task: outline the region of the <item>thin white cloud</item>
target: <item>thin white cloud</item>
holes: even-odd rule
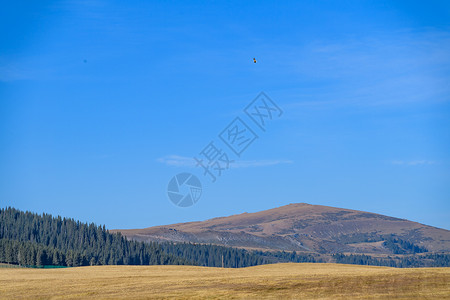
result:
[[[20,80],[25,80],[33,78],[35,74],[30,70],[25,68],[23,68],[17,65],[4,63],[2,59],[0,59],[0,81],[3,82],[8,82]]]
[[[391,162],[391,163],[395,165],[415,166],[426,165],[432,165],[437,163],[435,161],[425,160],[413,160],[409,161],[399,160],[395,160]]]
[[[99,155],[95,155],[91,156],[91,158],[98,159],[106,159],[114,157],[114,155],[112,154],[97,154]]]
[[[175,155],[168,155],[157,159],[158,162],[165,164],[169,166],[184,167],[195,167],[196,163],[193,157],[187,157]]]
[[[285,50],[289,65],[285,67],[285,72],[291,71],[293,77],[327,80],[336,84],[323,85],[317,90],[305,87],[293,89],[286,105],[299,106],[332,107],[336,105],[367,105],[371,106],[388,105],[400,105],[417,102],[441,102],[450,100],[449,78],[450,62],[450,33],[431,29],[419,32],[410,30],[374,33],[366,37],[357,39],[344,39],[331,43],[327,41],[317,40],[300,48],[294,48],[289,51]]]
[[[271,160],[245,160],[231,161],[229,168],[241,168],[260,167],[271,166],[283,164],[292,164],[293,162],[292,160],[276,159]],[[159,162],[165,164],[169,166],[182,167],[196,167],[196,162],[193,157],[187,157],[176,155],[169,155],[164,157],[156,159]]]
[[[229,166],[232,168],[239,168],[258,167],[271,166],[275,165],[286,164],[291,164],[294,162],[291,160],[252,160],[250,161],[236,161],[232,164]]]

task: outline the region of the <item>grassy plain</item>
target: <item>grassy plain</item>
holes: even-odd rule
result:
[[[184,266],[105,266],[58,269],[18,269],[0,268],[0,298],[65,299],[69,298],[132,299],[164,299],[168,298],[187,299],[193,298],[200,299],[331,299],[374,299],[378,298],[401,299],[450,299],[450,268],[397,269],[393,268],[334,264],[276,264],[237,269],[230,269]]]

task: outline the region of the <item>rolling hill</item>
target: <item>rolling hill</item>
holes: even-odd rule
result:
[[[392,254],[407,254],[425,252],[450,252],[450,231],[406,220],[378,214],[354,210],[302,203],[298,203],[254,213],[246,213],[196,222],[183,223],[139,229],[121,230],[113,230],[121,233],[129,239],[140,241],[209,243],[219,245],[250,249],[271,250],[302,251],[330,254],[337,253],[359,253],[383,255]]]

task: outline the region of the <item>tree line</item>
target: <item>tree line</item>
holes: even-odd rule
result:
[[[391,235],[391,236],[388,237],[384,239],[383,246],[389,249],[395,254],[411,254],[428,252],[428,250],[424,247],[419,246],[412,243]]]
[[[238,268],[278,262],[322,262],[329,261],[330,256],[304,252],[272,251],[262,251],[239,249],[223,246],[186,243],[172,243],[140,242],[128,240],[119,233],[111,233],[103,226],[98,226],[93,223],[83,223],[70,218],[54,217],[48,214],[39,214],[21,211],[10,207],[0,210],[0,263],[5,263],[26,266],[69,266],[108,265],[194,265],[203,266]],[[332,261],[339,263],[401,267],[433,267],[450,265],[450,255],[443,253],[423,253],[426,249],[404,241],[398,238],[393,237],[385,239],[385,247],[389,248],[398,253],[414,253],[410,255],[399,255],[392,257],[378,258],[367,255],[352,254],[354,255],[335,254],[331,256]]]
[[[103,226],[98,226],[93,223],[89,224],[80,222],[70,218],[54,217],[45,213],[41,215],[8,207],[0,210],[0,262],[30,266],[43,266],[47,265],[64,266],[111,265],[192,265],[220,267],[244,267],[270,263],[269,259],[250,251],[214,245],[204,245],[185,243],[167,243],[159,244],[155,242],[146,243],[128,240],[119,233],[111,233]]]
[[[39,266],[44,265],[73,266],[100,265],[140,265],[163,264],[192,264],[190,261],[165,253],[158,244],[129,241],[119,234],[112,234],[104,227],[79,222],[69,218],[53,217],[48,214],[39,215],[31,212],[23,212],[13,208],[0,209],[0,262]]]
[[[450,254],[446,253],[428,253],[424,255],[420,255],[412,254],[414,255],[388,256],[385,258],[379,258],[367,255],[361,254],[353,254],[347,255],[340,253],[332,255],[332,257],[336,263],[349,264],[365,265],[384,266],[401,268],[416,267],[450,267]]]

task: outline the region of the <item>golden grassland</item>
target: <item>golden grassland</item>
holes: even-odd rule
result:
[[[238,269],[229,269],[187,266],[104,266],[57,269],[34,269],[0,268],[0,298],[12,299],[10,298],[57,299],[63,298],[146,299],[176,298],[181,299],[198,298],[215,299],[367,299],[381,298],[398,299],[450,299],[450,268],[427,268],[401,269],[382,267],[332,264],[289,263],[251,267]]]

